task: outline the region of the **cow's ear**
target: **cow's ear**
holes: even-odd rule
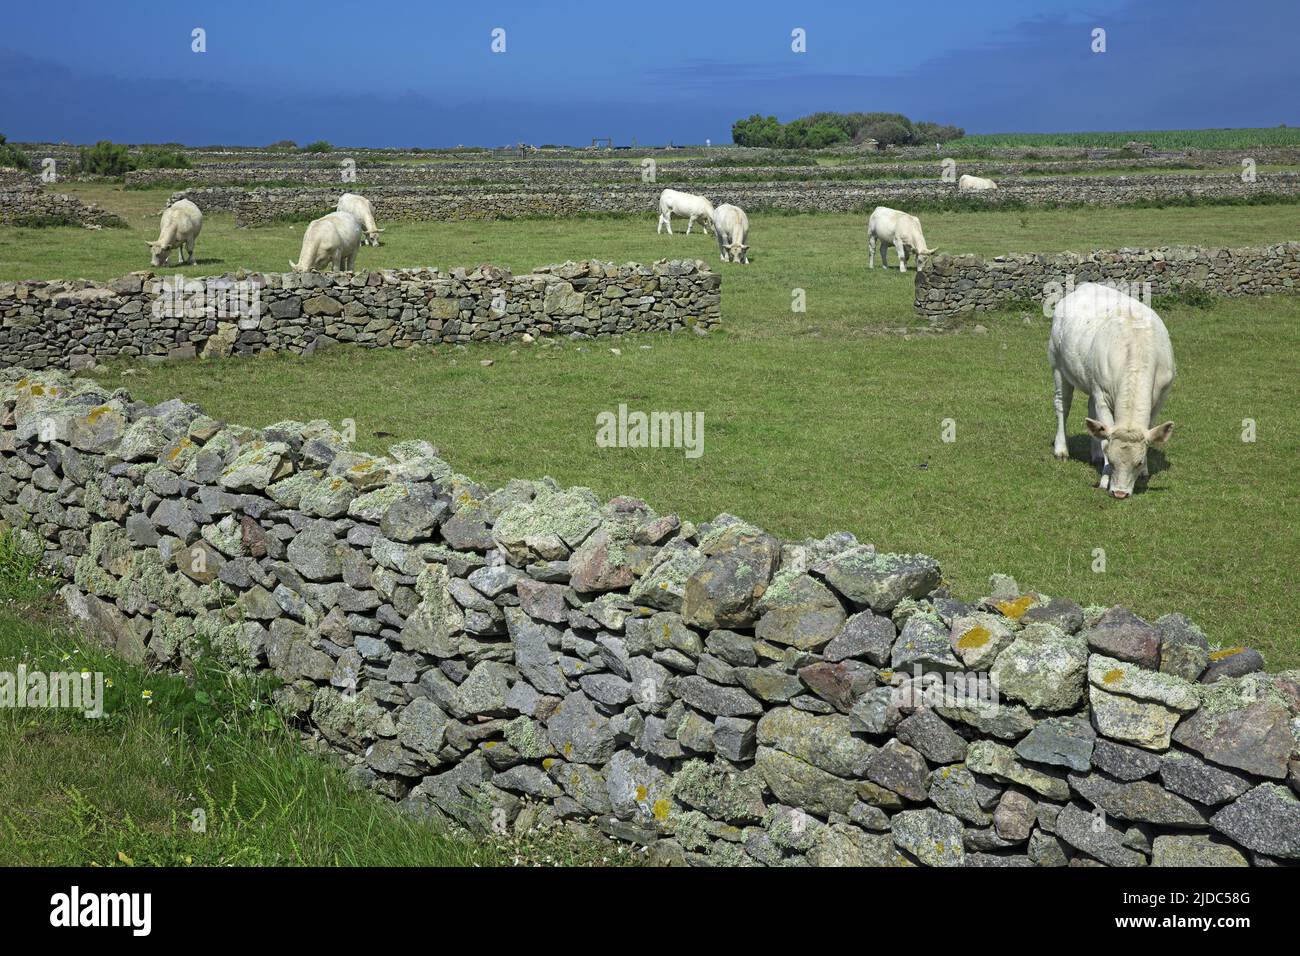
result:
[[[1109,437],[1110,430],[1105,424],[1097,420],[1090,418],[1086,418],[1086,426],[1093,437],[1099,440],[1103,440]]]
[[[1148,443],[1158,445],[1163,445],[1170,439],[1174,426],[1173,421],[1167,421],[1148,430],[1146,436]]]

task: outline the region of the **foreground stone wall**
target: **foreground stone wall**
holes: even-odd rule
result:
[[[1143,202],[1195,200],[1237,200],[1269,196],[1300,197],[1300,173],[1260,173],[1255,183],[1243,183],[1239,176],[1224,175],[1112,177],[1037,177],[1003,181],[996,192],[958,195],[954,184],[928,179],[869,182],[826,181],[718,184],[700,190],[716,203],[731,202],[749,210],[773,209],[800,212],[864,212],[881,203],[908,209],[908,203],[976,203],[993,207],[1020,204],[1045,207],[1086,204],[1113,206]],[[584,213],[621,213],[655,211],[663,184],[615,183],[597,188],[512,185],[408,186],[378,186],[361,190],[373,203],[377,219],[388,221],[561,217]],[[281,219],[310,217],[334,209],[339,195],[355,187],[254,188],[230,187],[198,187],[174,193],[170,199],[189,198],[206,211],[232,211],[239,226],[257,226]]]
[[[729,514],[697,526],[628,496],[601,502],[589,489],[521,480],[493,490],[456,473],[427,442],[402,442],[380,459],[355,452],[327,422],[283,422],[258,430],[222,424],[178,400],[151,407],[66,374],[0,371],[0,516],[68,582],[61,594],[81,626],[126,658],[175,669],[202,657],[280,678],[276,700],[314,744],[343,758],[356,779],[411,811],[479,833],[555,825],[647,844],[655,861],[713,865],[1275,865],[1300,860],[1300,673],[1264,674],[1256,651],[1213,648],[1195,625],[1175,613],[1148,624],[1122,608],[1085,608],[995,579],[991,595],[969,603],[950,595],[932,557],[880,553],[847,534],[784,542]]]
[[[121,217],[71,195],[47,191],[40,186],[11,180],[0,184],[0,223],[12,225],[42,225],[57,224],[80,225],[92,227],[125,227],[126,223]]]
[[[987,260],[974,255],[933,257],[915,277],[915,307],[920,313],[935,317],[995,309],[1027,301],[1041,302],[1050,295],[1060,296],[1082,282],[1121,283],[1142,292],[1146,282],[1151,295],[1162,295],[1190,287],[1221,296],[1288,294],[1300,291],[1300,242],[1241,248],[1170,247],[1074,253],[1010,255]]]
[[[697,259],[618,265],[593,260],[538,268],[520,277],[488,264],[472,270],[406,269],[348,273],[257,273],[186,279],[139,271],[103,284],[84,280],[0,283],[0,365],[77,368],[115,357],[192,358],[280,351],[311,354],[316,348],[342,341],[379,349],[553,335],[588,336],[692,328],[706,333],[720,323],[720,278]]]

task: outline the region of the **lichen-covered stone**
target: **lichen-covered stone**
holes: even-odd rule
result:
[[[1272,783],[1264,783],[1258,785],[1216,813],[1210,821],[1214,828],[1236,842],[1248,848],[1275,858],[1290,860],[1300,859],[1300,801],[1288,788]]]
[[[896,814],[892,821],[891,834],[895,845],[912,855],[924,865],[949,867],[963,865],[965,853],[963,840],[964,828],[961,821],[957,818],[933,809],[906,810]]]
[[[1081,639],[1063,634],[1048,625],[1036,625],[1033,631],[1027,629],[999,654],[990,671],[1001,693],[1024,702],[1031,708],[1059,712],[1075,708],[1083,697],[1088,658],[1087,647]]]
[[[860,546],[842,553],[815,567],[814,571],[842,596],[859,608],[869,608],[879,614],[889,614],[902,599],[922,597],[937,585],[942,575],[938,563],[928,556],[878,553],[870,547]]]

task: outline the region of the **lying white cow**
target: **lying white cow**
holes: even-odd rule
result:
[[[918,217],[897,210],[882,206],[874,209],[868,223],[869,267],[873,269],[877,243],[879,247],[883,267],[888,268],[887,252],[891,244],[897,252],[900,272],[906,272],[906,260],[909,255],[915,254],[917,272],[922,270],[922,257],[934,254],[937,250],[927,247]]]
[[[312,221],[304,232],[299,261],[289,263],[294,272],[338,270],[349,271],[353,269],[362,234],[360,224],[352,214],[344,212],[334,212]]]
[[[179,256],[180,264],[195,263],[194,250],[196,240],[201,230],[203,218],[200,209],[189,199],[179,199],[162,212],[159,238],[149,243],[151,250],[151,264],[156,267],[167,266],[172,248],[180,249]]]
[[[989,179],[965,174],[958,179],[958,191],[966,192],[995,190],[998,188],[996,183]]]
[[[730,261],[745,264],[749,262],[747,254],[748,247],[747,238],[749,223],[746,213],[739,207],[729,204],[723,204],[715,208],[713,217],[714,231],[718,244],[722,262]]]
[[[355,217],[366,236],[364,241],[366,245],[376,247],[380,245],[378,234],[385,231],[376,227],[372,206],[369,200],[357,194],[345,193],[340,198],[336,208],[338,212],[347,212]]]
[[[661,233],[666,225],[669,235],[672,235],[671,222],[671,214],[688,217],[687,235],[691,228],[696,219],[700,219],[707,235],[715,213],[712,203],[705,197],[665,188],[661,194],[659,204],[660,213],[658,223],[657,234]]]
[[[1161,318],[1145,304],[1108,286],[1085,282],[1055,304],[1048,354],[1054,377],[1057,427],[1053,453],[1059,460],[1068,460],[1065,426],[1075,387],[1089,394],[1088,429],[1092,436],[1092,461],[1103,466],[1099,485],[1117,499],[1129,497],[1138,477],[1148,476],[1147,446],[1164,444],[1170,438],[1174,422],[1155,423],[1169,393],[1176,371],[1171,342]]]

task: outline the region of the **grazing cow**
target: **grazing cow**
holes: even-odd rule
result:
[[[1162,319],[1145,304],[1108,286],[1085,282],[1055,304],[1048,354],[1054,377],[1057,427],[1053,453],[1060,461],[1069,459],[1065,428],[1075,387],[1089,394],[1088,429],[1092,436],[1092,461],[1102,466],[1099,486],[1118,499],[1128,498],[1138,478],[1148,476],[1147,451],[1149,445],[1162,445],[1170,439],[1174,423],[1170,421],[1157,425],[1158,415],[1169,394],[1176,370],[1171,343]]]
[[[194,249],[196,240],[201,230],[203,218],[200,209],[189,199],[179,199],[162,212],[159,238],[149,243],[151,250],[151,264],[156,267],[167,266],[172,248],[179,249],[179,264],[195,264]]]
[[[660,213],[657,230],[658,235],[666,225],[669,235],[672,235],[671,222],[671,214],[688,217],[687,235],[691,228],[696,219],[700,219],[705,233],[709,233],[709,227],[713,220],[715,210],[711,202],[705,197],[665,188],[661,194],[659,204]]]
[[[964,192],[985,191],[998,189],[997,184],[990,179],[964,174],[958,179],[958,187],[959,191]]]
[[[338,270],[350,271],[354,268],[356,256],[361,240],[361,226],[352,214],[344,212],[334,212],[312,221],[304,232],[299,261],[289,263],[294,272]]]
[[[922,257],[934,254],[938,250],[927,247],[919,220],[915,216],[883,206],[874,209],[869,219],[868,238],[870,251],[868,267],[873,269],[877,242],[879,245],[883,268],[889,268],[887,258],[889,244],[897,251],[900,272],[906,272],[906,260],[909,255],[915,254],[917,272],[922,270]]]
[[[345,193],[340,198],[336,208],[338,212],[344,212],[352,214],[357,220],[365,234],[364,244],[368,246],[377,247],[381,244],[377,235],[385,230],[376,228],[372,205],[369,200],[357,194]]]
[[[729,261],[748,265],[748,249],[747,238],[749,223],[746,213],[739,207],[729,204],[717,206],[713,216],[714,230],[723,263]]]

